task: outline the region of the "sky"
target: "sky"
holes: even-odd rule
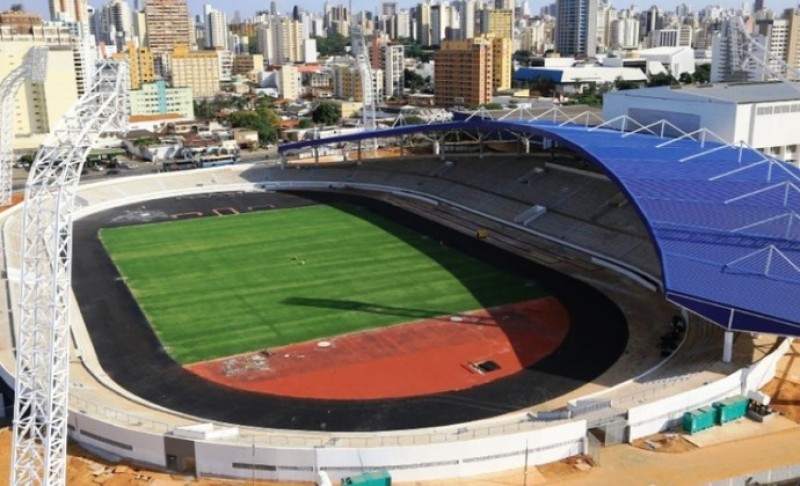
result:
[[[239,10],[244,19],[258,10],[269,10],[269,0],[254,1],[250,0],[188,0],[190,12],[194,14],[201,13],[203,3],[210,3],[216,8],[227,12],[230,20],[235,10]],[[711,0],[707,2],[686,0],[611,0],[611,4],[618,8],[623,8],[633,4],[637,5],[642,9],[648,8],[652,5],[659,5],[662,9],[671,10],[680,3],[685,3],[698,10],[707,5],[720,5],[724,7],[741,7],[742,0]],[[13,3],[22,3],[27,11],[38,12],[47,20],[49,19],[48,0],[0,0],[0,10],[8,9]],[[309,11],[321,11],[323,2],[319,0],[277,0],[278,8],[281,13],[289,13],[295,4]],[[765,0],[765,6],[777,12],[798,5],[798,0]],[[365,9],[376,11],[382,0],[353,0],[353,8],[357,11]],[[529,0],[532,14],[538,13],[542,5],[556,2],[554,0]],[[397,2],[400,7],[410,7],[421,2],[417,0],[392,0]],[[98,7],[106,2],[102,0],[89,0],[89,4]],[[343,3],[347,4],[349,0],[330,0],[331,4]],[[133,0],[129,0],[129,4],[133,5]],[[145,0],[140,0],[140,4],[144,4]]]

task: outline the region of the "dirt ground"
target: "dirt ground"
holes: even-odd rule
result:
[[[778,411],[783,415],[797,423],[800,423],[800,384],[781,378],[775,378],[764,387],[762,391],[771,397],[771,407]]]
[[[546,480],[562,479],[576,474],[587,473],[594,465],[591,458],[587,456],[575,456],[556,462],[535,467],[539,474]]]
[[[241,486],[245,482],[204,479],[198,480],[191,476],[177,475],[151,471],[127,464],[111,464],[71,443],[68,449],[68,484],[72,486],[96,485],[111,486],[182,486],[186,485],[199,486]],[[12,434],[10,427],[0,429],[0,484],[9,484]],[[276,486],[281,483],[265,481],[249,481],[246,483],[261,486]],[[313,483],[291,483],[300,485]]]
[[[660,433],[634,441],[631,445],[638,448],[657,452],[676,453],[687,452],[698,448],[680,435],[682,431],[677,431],[674,433]]]

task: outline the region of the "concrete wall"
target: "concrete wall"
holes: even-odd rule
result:
[[[421,445],[354,448],[321,447],[312,449],[262,448],[256,444],[228,444],[201,442],[196,443],[198,475],[205,476],[249,478],[275,480],[313,480],[317,471],[326,471],[334,481],[369,470],[387,469],[395,481],[418,481],[445,478],[466,477],[493,471],[500,471],[553,462],[573,455],[586,453],[586,422],[581,420],[564,423],[541,429],[507,435],[486,437],[472,440]]]

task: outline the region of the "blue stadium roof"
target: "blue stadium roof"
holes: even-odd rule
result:
[[[503,130],[542,136],[572,149],[597,165],[626,193],[646,224],[661,259],[664,289],[668,299],[728,329],[800,336],[800,232],[800,170],[754,151],[686,138],[678,139],[662,138],[656,135],[543,121],[491,120],[474,118],[464,121],[402,127],[378,131],[383,138],[418,132],[460,129],[469,130]],[[346,136],[281,145],[281,153],[311,146],[373,138],[375,134],[359,133]]]

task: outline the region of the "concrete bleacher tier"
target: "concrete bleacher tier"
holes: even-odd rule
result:
[[[563,168],[539,160],[516,156],[479,157],[459,155],[445,158],[417,157],[377,160],[358,163],[290,166],[284,169],[270,167],[264,179],[274,181],[303,181],[371,184],[419,192],[469,207],[509,222],[533,205],[543,206],[547,212],[527,225],[529,229],[541,232],[633,265],[655,276],[660,275],[660,266],[644,225],[631,205],[627,204],[614,183],[598,174]]]

